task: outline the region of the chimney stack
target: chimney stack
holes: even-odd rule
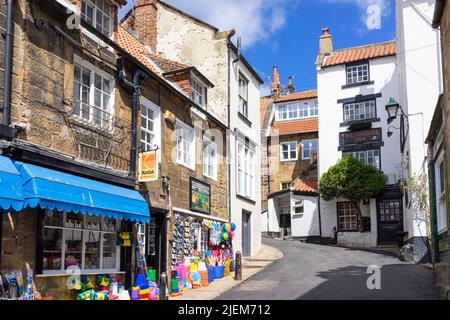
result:
[[[330,55],[333,51],[333,46],[332,37],[329,31],[329,28],[323,28],[322,30],[322,34],[319,39],[319,54],[324,55]]]
[[[137,0],[134,9],[134,15],[130,16],[124,23],[124,25],[128,24],[128,28],[131,29],[133,35],[142,42],[146,45],[150,47],[153,52],[156,53],[157,41],[157,5],[155,0]]]
[[[279,76],[277,66],[274,65],[273,68],[273,80],[271,86],[271,92],[273,97],[279,96],[281,93],[281,88]]]
[[[290,75],[288,79],[287,92],[291,94],[294,93],[295,93],[295,87],[293,83],[293,77],[291,76]]]

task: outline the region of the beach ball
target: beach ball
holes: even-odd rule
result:
[[[228,223],[227,223],[223,225],[223,231],[229,233],[227,232],[231,231],[231,225]]]
[[[231,231],[235,231],[236,227],[235,223],[231,223]]]
[[[226,241],[227,239],[228,241],[229,235],[229,234],[225,232],[224,231],[221,235],[221,239]]]
[[[231,230],[228,234],[230,239],[232,240],[234,237],[234,232],[232,231]]]

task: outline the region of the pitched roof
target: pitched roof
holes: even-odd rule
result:
[[[150,50],[142,43],[121,26],[118,26],[117,31],[115,34],[115,39],[119,46],[126,50],[129,54],[136,58],[136,59],[159,77],[165,80],[161,72],[155,65],[151,63],[149,58]]]
[[[332,66],[351,62],[396,55],[396,43],[397,42],[393,41],[388,42],[380,43],[357,47],[348,48],[334,51],[331,55],[325,56],[321,66],[325,67]]]
[[[278,121],[273,123],[272,130],[272,135],[286,135],[299,133],[314,132],[318,132],[318,118],[311,118],[307,119],[296,120],[286,121]]]
[[[318,97],[318,93],[316,89],[312,90],[300,92],[297,92],[277,97],[274,101],[275,102],[283,102],[301,100],[311,99],[316,98]]]
[[[265,97],[261,97],[260,100],[260,117],[261,129],[263,129],[265,117],[267,109],[267,107],[271,99],[270,95]]]
[[[318,191],[318,180],[313,178],[311,179],[299,179],[295,180],[291,189],[294,191],[300,192],[317,193]]]

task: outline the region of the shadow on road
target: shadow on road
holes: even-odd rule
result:
[[[391,265],[385,265],[380,269],[381,289],[370,290],[367,286],[367,282],[369,278],[373,273],[367,273],[367,267],[352,266],[317,272],[316,276],[324,280],[321,284],[298,297],[297,300],[365,300],[369,299],[378,300],[388,300],[392,299],[405,300],[422,300],[441,299],[434,284],[433,276],[425,267],[409,264],[395,264]]]

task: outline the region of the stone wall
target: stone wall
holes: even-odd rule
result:
[[[450,115],[450,4],[447,0],[442,17],[441,26],[441,35],[442,53],[443,69],[444,91],[444,112],[446,121],[445,122],[445,130],[444,137],[447,151],[446,156],[446,170],[448,174],[450,171],[450,157],[447,150],[450,150],[450,127],[449,123]],[[447,184],[446,190],[450,190],[450,180],[447,176],[446,182]],[[447,208],[450,208],[450,198],[447,194]],[[450,227],[450,215],[448,212],[448,224]]]
[[[318,137],[318,133],[306,133],[302,134],[279,136],[279,143],[275,142],[272,142],[269,147],[270,153],[269,159],[270,163],[270,194],[281,190],[281,182],[292,182],[297,178],[313,178],[317,177],[317,169],[311,170],[310,167],[310,160],[302,160],[302,150],[301,141],[305,139],[314,139]],[[280,161],[280,143],[290,141],[298,141],[298,161]],[[308,174],[304,174],[305,170]]]

